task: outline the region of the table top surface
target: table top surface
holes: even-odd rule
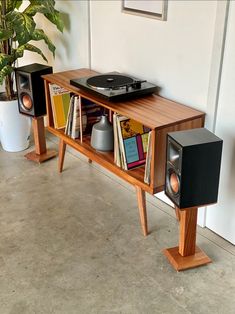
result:
[[[205,113],[188,106],[167,99],[155,94],[149,95],[126,101],[111,102],[74,86],[70,85],[70,80],[93,75],[100,74],[95,71],[83,68],[84,69],[73,70],[55,73],[54,74],[42,75],[43,79],[50,83],[54,83],[64,87],[70,91],[80,95],[80,96],[91,100],[115,112],[116,112],[140,122],[151,129],[162,128],[205,116]]]

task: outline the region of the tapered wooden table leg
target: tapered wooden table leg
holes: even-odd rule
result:
[[[41,163],[54,157],[57,155],[57,152],[53,150],[47,150],[46,146],[45,131],[44,124],[44,120],[43,116],[39,117],[36,117],[32,118],[32,122],[34,138],[35,146],[35,150],[26,154],[25,157],[30,160],[40,163]]]
[[[147,236],[148,234],[147,217],[146,204],[146,200],[145,193],[140,187],[136,186],[137,195],[137,199],[138,203],[139,211],[141,225],[143,232],[144,236]]]
[[[174,268],[178,271],[196,267],[207,264],[213,261],[199,248],[196,245],[196,234],[197,218],[197,214],[198,208],[193,207],[182,210],[179,210],[179,221],[180,225],[179,227],[180,231],[179,236],[179,246],[167,249],[163,251],[166,256]]]
[[[62,140],[64,139],[60,139],[59,142],[59,152],[58,167],[60,174],[63,170],[63,167],[65,154],[66,148],[66,143]]]

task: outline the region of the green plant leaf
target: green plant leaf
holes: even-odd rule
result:
[[[0,84],[3,84],[5,77],[11,74],[13,71],[14,70],[12,66],[8,65],[7,65],[3,67],[0,72]]]
[[[52,42],[44,32],[42,29],[35,29],[32,35],[32,39],[36,41],[43,40],[44,40],[44,41],[47,45],[49,49],[53,54],[54,57],[55,55],[55,51],[56,47],[54,46]]]
[[[43,4],[34,4],[36,5],[31,4],[24,10],[24,14],[31,15],[29,16],[34,16],[36,13],[40,13],[45,14],[50,12],[47,7]]]
[[[0,41],[3,41],[8,39],[12,37],[13,35],[13,31],[11,30],[4,29],[0,28]]]
[[[64,26],[64,24],[61,18],[60,12],[56,10],[55,9],[53,14],[45,14],[46,18],[51,22],[56,25],[57,29],[62,32],[63,32]]]
[[[3,68],[7,65],[8,65],[8,63],[12,61],[12,57],[8,55],[1,53],[0,54],[0,70],[1,72]]]
[[[36,22],[33,17],[38,13],[44,16],[50,22],[56,26],[59,31],[63,32],[64,24],[59,11],[55,9],[56,0],[30,0],[26,1],[20,0],[0,0],[0,77],[0,85],[5,78],[5,88],[8,99],[11,99],[13,88],[13,81],[10,73],[13,71],[15,61],[19,58],[23,57],[25,49],[26,50],[37,53],[45,60],[48,61],[41,50],[32,44],[29,43],[34,40],[37,41],[43,40],[51,52],[55,55],[55,47],[51,40],[48,37],[43,29],[36,29]]]
[[[25,10],[24,13],[26,13],[30,15],[34,15],[37,13],[50,14],[54,14],[55,10],[54,5],[55,7],[55,1],[53,0],[46,0],[48,1],[42,0],[29,0],[30,4]]]
[[[42,57],[45,61],[49,61],[47,59],[41,50],[37,47],[31,44],[25,44],[18,47],[18,48],[14,50],[14,58],[15,60],[19,58],[23,57],[24,51],[26,50],[37,53],[42,56]]]
[[[62,32],[63,32],[64,24],[61,18],[60,14],[61,13],[54,8],[55,4],[55,1],[53,0],[46,0],[48,1],[42,0],[30,0],[30,5],[25,9],[24,13],[29,15],[32,16],[33,16],[37,13],[42,13],[51,23],[55,24],[58,29]]]
[[[9,12],[15,9],[19,9],[19,8],[21,5],[23,1],[24,0],[7,0],[6,3],[7,12]]]
[[[15,32],[15,38],[19,43],[19,45],[22,45],[26,43],[31,40],[31,35],[33,32],[36,26],[36,24],[32,18],[26,14],[20,12],[14,11],[10,12],[6,15],[6,20],[8,24],[12,27]]]
[[[54,11],[55,1],[56,0],[29,0],[30,3],[34,5],[40,5],[42,4],[46,6],[47,7],[51,7]]]
[[[26,50],[37,53],[42,56],[43,59],[48,62],[47,58],[45,56],[41,50],[37,47],[31,44],[26,44],[25,46],[25,50]]]
[[[14,60],[17,60],[19,58],[23,57],[23,56],[25,49],[25,45],[21,45],[23,46],[20,46],[16,49],[13,50]]]

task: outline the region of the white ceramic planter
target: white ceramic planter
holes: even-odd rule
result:
[[[11,152],[15,152],[24,150],[29,147],[29,143],[31,124],[31,119],[28,117],[19,113],[18,106],[18,100],[11,101],[0,101],[0,141],[2,146],[5,151]]]

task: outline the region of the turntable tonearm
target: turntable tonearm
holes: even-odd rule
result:
[[[112,101],[126,100],[132,98],[154,93],[158,90],[157,86],[144,80],[140,80],[127,75],[112,72],[104,74],[70,80],[70,84],[86,91],[93,93],[106,99]]]

